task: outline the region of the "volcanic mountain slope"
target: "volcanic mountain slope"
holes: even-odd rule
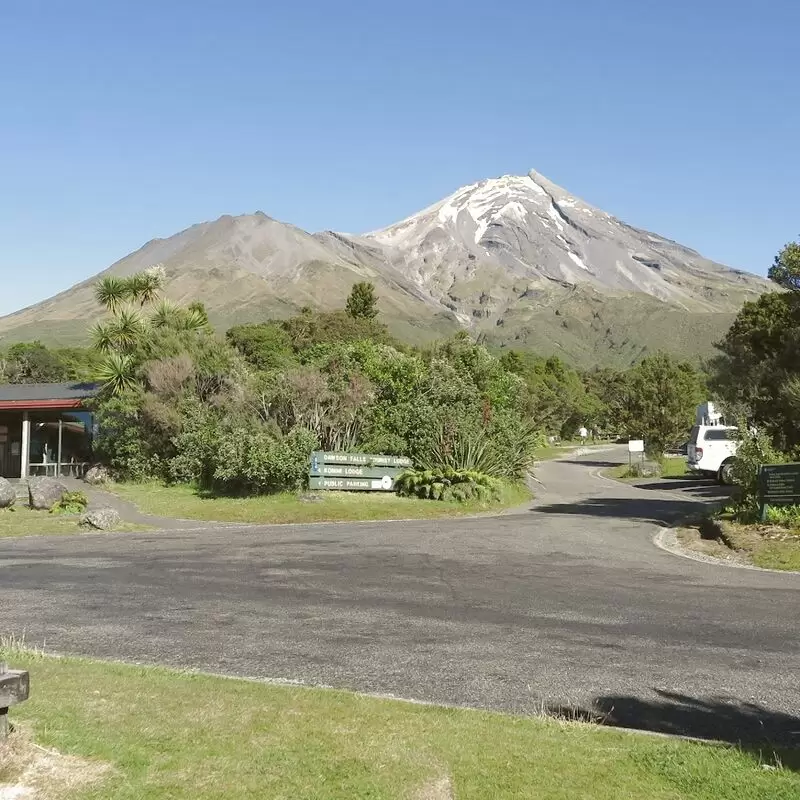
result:
[[[763,279],[719,265],[674,242],[630,226],[589,205],[533,171],[525,176],[505,176],[464,187],[439,203],[395,225],[367,235],[364,239],[383,245],[391,254],[391,262],[439,301],[467,308],[479,305],[498,312],[508,305],[515,306],[526,289],[551,283],[563,286],[579,286],[607,295],[643,294],[688,311],[732,311],[738,309],[744,299],[765,290]]]
[[[743,302],[769,289],[766,280],[715,263],[674,242],[630,226],[572,196],[536,172],[523,176],[503,176],[462,188],[444,200],[388,228],[360,236],[326,232],[312,235],[259,213],[198,224],[165,240],[155,240],[110,267],[104,274],[127,275],[158,262],[166,266],[168,295],[177,300],[202,299],[219,326],[291,315],[304,306],[326,309],[341,308],[353,282],[366,279],[376,284],[383,316],[398,337],[421,343],[466,327],[493,344],[556,353],[585,366],[601,363],[628,364],[658,348],[689,356],[706,356]],[[91,291],[95,277],[35,306],[0,319],[0,341],[31,339],[73,341],[85,335],[86,323],[98,315]]]
[[[424,341],[453,332],[458,326],[454,315],[394,268],[380,250],[331,233],[315,236],[258,212],[252,215],[224,216],[215,221],[197,224],[169,238],[153,240],[99,274],[45,301],[0,319],[0,341],[35,339],[77,342],[86,337],[87,323],[97,318],[99,310],[93,296],[93,284],[103,275],[127,276],[156,263],[165,266],[167,296],[182,303],[198,298],[205,303],[212,321],[222,329],[235,323],[289,317],[303,307],[328,309],[343,308],[353,282],[373,281],[381,298],[381,310],[397,334],[411,341]]]

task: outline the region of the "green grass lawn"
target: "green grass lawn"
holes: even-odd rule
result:
[[[11,710],[11,721],[43,747],[81,758],[86,771],[99,761],[111,766],[91,785],[70,791],[51,782],[47,796],[67,800],[236,800],[240,799],[343,800],[522,800],[795,800],[800,794],[800,774],[783,767],[765,769],[760,758],[735,748],[615,731],[586,724],[412,704],[337,691],[279,686],[143,667],[12,653],[4,654],[13,667],[31,670],[31,699]],[[14,762],[0,761],[0,783],[16,781]]]
[[[667,458],[662,461],[662,478],[691,478],[692,476],[688,469],[686,460],[683,458]],[[642,480],[642,478],[633,477],[629,477],[628,474],[630,468],[628,462],[617,467],[609,468],[602,473],[607,476],[618,480],[633,481]]]
[[[78,526],[79,515],[62,515],[52,514],[47,511],[35,511],[24,505],[18,505],[10,509],[0,509],[0,538],[14,537],[41,534],[71,534],[86,533],[87,529]],[[122,523],[115,530],[123,531],[138,530],[147,530],[146,526]]]
[[[77,515],[53,515],[46,511],[35,511],[25,506],[16,506],[9,509],[0,509],[0,538],[30,535],[35,534],[73,534],[80,531]]]
[[[429,519],[459,516],[497,510],[523,504],[531,497],[530,492],[522,486],[505,486],[500,503],[485,504],[477,502],[464,503],[432,501],[400,497],[390,493],[346,492],[327,492],[311,493],[320,499],[316,502],[303,502],[300,496],[290,493],[239,498],[233,497],[210,497],[193,486],[185,485],[166,486],[158,483],[139,484],[112,484],[108,488],[133,503],[144,513],[158,516],[211,521],[270,524],[393,519]]]

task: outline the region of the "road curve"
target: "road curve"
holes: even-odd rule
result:
[[[698,498],[684,492],[629,487],[603,478],[598,471],[613,452],[542,464],[539,474],[542,485],[532,506],[500,517],[448,521],[271,526],[0,540],[0,629],[60,652],[196,668],[244,676],[286,679],[449,704],[476,706],[527,713],[553,706],[629,708],[664,716],[670,703],[706,708],[749,708],[800,732],[799,576],[726,568],[684,559],[656,548],[651,541],[659,526],[697,508]]]

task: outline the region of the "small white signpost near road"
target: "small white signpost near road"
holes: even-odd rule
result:
[[[629,467],[632,467],[633,453],[641,454],[640,458],[643,464],[644,462],[644,453],[645,451],[644,440],[629,440],[628,444],[629,460]]]

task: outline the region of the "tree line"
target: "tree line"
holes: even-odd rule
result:
[[[780,252],[769,275],[782,288],[745,305],[719,345],[719,356],[702,369],[659,352],[627,370],[604,368],[580,372],[558,358],[511,350],[493,352],[464,333],[420,349],[396,341],[381,320],[373,285],[355,284],[343,310],[327,312],[304,309],[288,319],[234,326],[222,336],[216,333],[201,302],[178,306],[163,297],[164,273],[158,266],[127,278],[108,276],[96,284],[96,298],[106,317],[92,327],[90,348],[49,348],[39,342],[16,344],[0,353],[0,381],[20,383],[95,379],[104,385],[96,407],[99,424],[97,451],[122,478],[195,482],[222,492],[258,492],[298,487],[303,481],[311,448],[355,449],[411,456],[418,464],[453,466],[453,453],[461,453],[460,468],[502,479],[520,479],[548,437],[571,438],[584,426],[597,436],[643,438],[654,456],[686,439],[698,403],[712,396],[767,434],[778,451],[797,454],[800,438],[796,421],[800,396],[800,247],[794,242]]]

